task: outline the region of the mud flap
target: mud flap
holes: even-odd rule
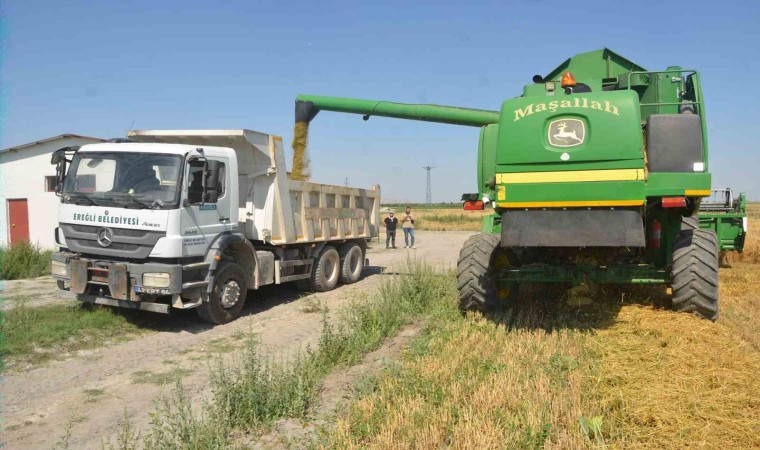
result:
[[[129,300],[131,296],[129,277],[126,264],[111,264],[109,271],[109,276],[108,280],[110,293],[111,297],[118,300]]]
[[[71,259],[69,264],[70,276],[70,292],[77,294],[83,294],[86,289],[88,281],[88,262],[86,261],[75,259]]]

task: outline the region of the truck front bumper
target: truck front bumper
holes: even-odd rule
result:
[[[189,265],[154,263],[134,263],[85,258],[73,253],[57,252],[51,255],[54,267],[53,277],[64,285],[68,284],[69,289],[62,290],[61,296],[87,302],[167,313],[171,306],[184,309],[200,305],[200,294],[207,285],[198,272],[208,268],[208,264],[198,263]],[[151,279],[156,282],[156,274],[160,274],[161,285],[144,284],[144,280]],[[160,297],[171,297],[170,303],[152,303]],[[194,300],[184,302],[182,297]],[[189,278],[198,281],[183,281]]]

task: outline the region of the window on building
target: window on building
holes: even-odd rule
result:
[[[48,192],[55,192],[56,188],[57,182],[56,176],[45,176],[45,191]]]

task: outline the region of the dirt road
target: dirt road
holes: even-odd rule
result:
[[[42,367],[24,372],[13,372],[5,375],[2,384],[3,441],[6,447],[12,449],[51,449],[63,436],[67,424],[71,424],[70,447],[80,449],[101,448],[102,441],[114,435],[125,413],[132,417],[137,427],[145,429],[153,401],[161,392],[170,389],[164,383],[181,374],[186,391],[197,399],[204,396],[209,386],[208,362],[214,355],[232,354],[244,345],[243,336],[252,332],[261,347],[276,352],[286,352],[315,342],[321,329],[321,314],[310,306],[318,302],[334,312],[352,298],[364,297],[384,276],[409,258],[421,260],[438,267],[454,268],[460,247],[471,232],[421,232],[417,233],[417,249],[386,250],[383,243],[375,243],[368,255],[371,266],[365,269],[364,278],[354,285],[343,286],[331,292],[308,295],[283,285],[250,292],[243,316],[234,322],[223,326],[211,327],[197,320],[192,311],[169,318],[168,330],[142,336],[124,343],[82,352],[70,359],[52,362]],[[28,305],[54,301],[50,293],[55,286],[47,281],[21,283],[25,294],[37,291],[39,299],[31,299]]]

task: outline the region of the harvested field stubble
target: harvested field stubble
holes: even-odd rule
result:
[[[431,321],[424,339],[410,351],[401,366],[380,376],[339,418],[335,429],[325,435],[325,446],[333,448],[675,448],[760,448],[760,342],[757,311],[760,306],[760,263],[752,257],[760,250],[760,240],[752,234],[758,228],[751,219],[745,254],[729,269],[720,270],[721,318],[715,323],[662,308],[670,301],[662,286],[629,286],[600,290],[591,305],[574,307],[562,302],[540,301],[523,294],[517,304],[498,317],[469,316],[465,321],[449,315]]]

